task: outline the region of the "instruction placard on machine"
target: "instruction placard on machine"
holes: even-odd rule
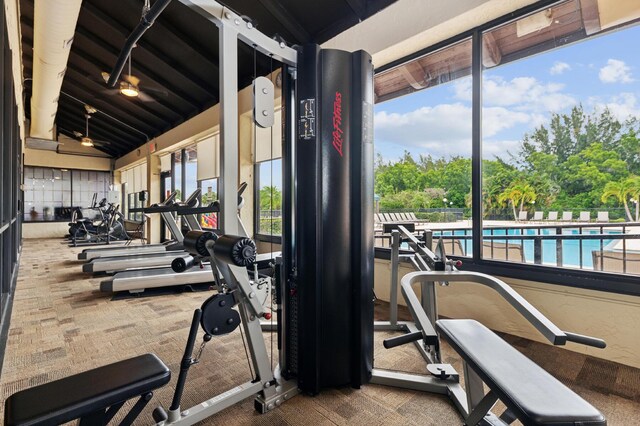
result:
[[[300,101],[300,108],[299,131],[300,138],[304,140],[309,140],[315,138],[316,110],[316,104],[315,99],[311,98],[309,99],[305,99]]]

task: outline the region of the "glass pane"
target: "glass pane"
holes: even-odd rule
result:
[[[202,194],[201,205],[206,206],[217,200],[217,187],[218,179],[209,179],[201,181]],[[213,229],[217,229],[218,225],[217,217],[217,213],[209,213],[200,215],[200,220],[202,228]]]
[[[259,222],[258,233],[265,235],[281,235],[282,229],[282,159],[276,159],[259,163],[259,174],[258,179],[259,185],[258,200],[257,205],[259,209]]]
[[[175,189],[177,193],[176,201],[179,201],[183,199],[182,190],[182,155],[181,151],[179,151],[174,153],[174,169],[173,174],[175,185]]]
[[[70,184],[70,172],[65,169],[56,169],[36,167],[25,167],[25,176],[38,176],[33,178],[25,178],[24,185],[24,199],[25,203],[24,216],[24,221],[70,221],[72,212]]]
[[[186,160],[185,167],[186,180],[185,183],[185,197],[189,197],[197,188],[197,150],[195,146],[185,149]]]
[[[483,37],[483,192],[484,220],[482,256],[487,259],[590,270],[640,274],[640,260],[637,249],[640,245],[640,234],[627,223],[638,221],[637,201],[640,197],[640,110],[637,103],[640,98],[639,60],[636,47],[640,34],[640,27],[627,25],[630,18],[619,2],[583,2],[572,0],[554,6],[487,32]],[[626,241],[615,236],[626,234]]]
[[[384,223],[402,224],[418,233],[426,228],[434,231],[434,245],[442,238],[447,255],[471,255],[471,92],[471,40],[468,39],[446,48],[432,53],[376,76],[375,84],[378,103],[375,108],[375,148],[376,152],[375,171],[375,241],[377,246],[389,246],[390,234],[384,232]]]

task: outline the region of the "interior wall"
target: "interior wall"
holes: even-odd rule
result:
[[[603,338],[607,343],[607,348],[601,349],[570,343],[564,347],[568,350],[583,353],[634,367],[640,368],[640,297],[601,292],[508,278],[501,278],[559,327],[563,330]],[[545,343],[549,342],[522,318],[520,314],[495,292],[487,287],[468,283],[452,283],[447,287],[437,286],[437,302],[440,315],[451,318],[474,318],[491,329]],[[390,261],[375,259],[375,293],[379,299],[388,301],[390,294]],[[402,265],[399,273],[400,277],[416,270]],[[406,304],[399,290],[398,299],[402,306]]]
[[[25,148],[24,153],[24,165],[29,166],[34,166],[60,168],[88,170],[105,171],[110,171],[112,162],[111,158],[100,158],[81,155],[59,154],[54,151],[40,150]]]

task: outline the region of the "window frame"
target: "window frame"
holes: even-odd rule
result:
[[[199,180],[197,180],[197,188],[201,190],[202,190],[202,182],[207,181],[215,180],[216,182],[216,196],[218,192],[219,176],[214,178]],[[197,215],[198,224],[199,222],[202,227],[202,216],[202,214],[201,213]],[[214,231],[218,230],[218,228],[215,228],[201,227],[205,230]],[[219,213],[214,213],[218,215],[218,221],[219,219]],[[202,199],[202,194],[201,197]]]
[[[282,235],[277,235],[260,233],[260,210],[259,206],[260,180],[260,166],[265,163],[279,160],[283,161],[283,157],[276,157],[278,158],[273,158],[254,163],[254,189],[253,193],[254,205],[254,240],[264,242],[278,244],[282,244]],[[284,181],[284,175],[283,178],[283,183]]]
[[[621,294],[640,295],[640,279],[636,276],[606,272],[579,270],[542,265],[509,262],[482,258],[482,239],[483,229],[482,206],[482,91],[483,68],[482,63],[483,33],[519,19],[525,16],[548,8],[561,3],[567,0],[541,0],[510,13],[382,66],[375,69],[373,73],[378,74],[402,65],[408,62],[443,49],[470,38],[472,42],[472,63],[471,67],[472,89],[472,190],[472,257],[450,256],[463,262],[462,269],[480,272],[503,277],[518,279]],[[390,248],[376,248],[376,258],[390,259]]]

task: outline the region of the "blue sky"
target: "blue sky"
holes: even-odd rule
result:
[[[581,102],[587,112],[608,107],[616,117],[623,120],[631,115],[640,118],[640,57],[637,46],[640,39],[640,26],[636,26],[621,31],[617,31],[501,66],[485,70],[483,82],[483,154],[485,158],[506,157],[506,152],[516,152],[524,134],[547,122],[552,112],[565,112]],[[407,150],[416,156],[429,154],[435,157],[458,155],[470,157],[471,147],[471,78],[467,77],[453,82],[375,105],[375,149],[387,160],[396,160]]]

